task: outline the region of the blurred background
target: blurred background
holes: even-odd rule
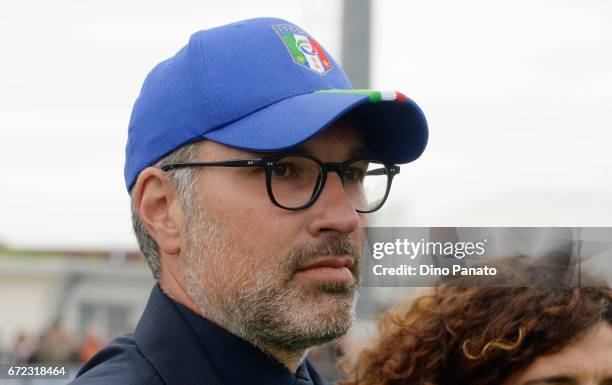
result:
[[[77,1],[5,0],[0,6],[0,163],[3,167],[0,206],[0,362],[42,361],[80,363],[112,337],[135,327],[153,282],[138,250],[131,228],[128,197],[123,182],[124,148],[131,108],[148,70],[184,45],[192,32],[259,15],[286,18],[307,30],[345,67],[355,87],[400,90],[419,104],[428,118],[430,133],[429,147],[419,160],[403,167],[385,207],[372,217],[372,226],[612,226],[612,3],[603,0],[475,1],[326,0],[294,1],[269,0],[183,1]],[[362,291],[358,325],[348,339],[353,346],[364,342],[378,312],[399,296],[410,296],[409,289],[366,288]],[[332,363],[339,347],[331,344],[311,353],[326,374],[336,376]]]

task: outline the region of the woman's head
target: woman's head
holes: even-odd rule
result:
[[[478,385],[499,384],[523,384],[518,376],[542,357],[558,353],[587,337],[608,338],[607,343],[612,344],[612,290],[608,288],[595,288],[547,287],[438,287],[419,297],[409,306],[397,306],[385,314],[380,323],[380,336],[376,343],[363,351],[351,371],[356,379],[345,384],[374,385],[425,384],[445,385],[464,384]],[[607,345],[611,365],[607,369],[612,373],[612,345]],[[574,382],[549,382],[556,385],[576,384]],[[552,376],[550,371],[544,375]]]
[[[612,385],[612,325],[603,322],[592,327],[583,335],[556,353],[537,357],[527,368],[518,371],[505,380],[501,385],[608,385]]]

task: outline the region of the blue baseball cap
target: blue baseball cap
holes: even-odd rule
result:
[[[124,173],[126,185],[129,192],[141,171],[176,149],[188,143],[206,139],[241,149],[260,152],[281,151],[301,144],[320,133],[346,113],[354,110],[363,126],[364,140],[376,158],[394,163],[407,163],[419,157],[426,147],[428,132],[426,120],[420,108],[411,100],[398,92],[383,92],[375,90],[354,90],[341,67],[315,39],[301,28],[285,20],[274,18],[256,18],[197,32],[192,35],[187,45],[174,56],[158,64],[148,75],[133,108],[129,125]]]

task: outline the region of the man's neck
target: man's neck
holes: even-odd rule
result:
[[[195,313],[201,316],[227,330],[228,328],[215,322],[201,309],[196,306],[175,274],[162,270],[159,281],[159,284],[163,292],[175,301],[181,303]],[[257,347],[273,357],[295,374],[299,366],[304,360],[308,352],[307,349],[296,351],[288,352],[273,346],[257,344]],[[250,341],[243,336],[238,336],[243,339]]]
[[[297,370],[300,365],[304,360],[308,352],[307,349],[295,352],[288,352],[277,349],[273,347],[264,347],[263,350],[272,356],[286,367],[294,374],[298,371]]]

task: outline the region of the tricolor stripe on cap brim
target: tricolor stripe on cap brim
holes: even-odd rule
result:
[[[407,163],[418,158],[426,147],[428,136],[427,122],[420,108],[410,99],[401,93],[393,91],[365,90],[322,90],[300,95],[279,101],[229,124],[204,134],[203,138],[246,150],[260,152],[283,151],[303,143],[315,136],[349,111],[359,108],[359,115],[366,125],[364,140],[378,158],[395,163]]]
[[[354,94],[367,95],[371,103],[374,103],[382,101],[392,101],[403,102],[408,98],[403,94],[396,91],[385,91],[369,89],[340,90],[336,89],[331,89],[329,90],[320,90],[315,92],[320,93],[348,94]]]

